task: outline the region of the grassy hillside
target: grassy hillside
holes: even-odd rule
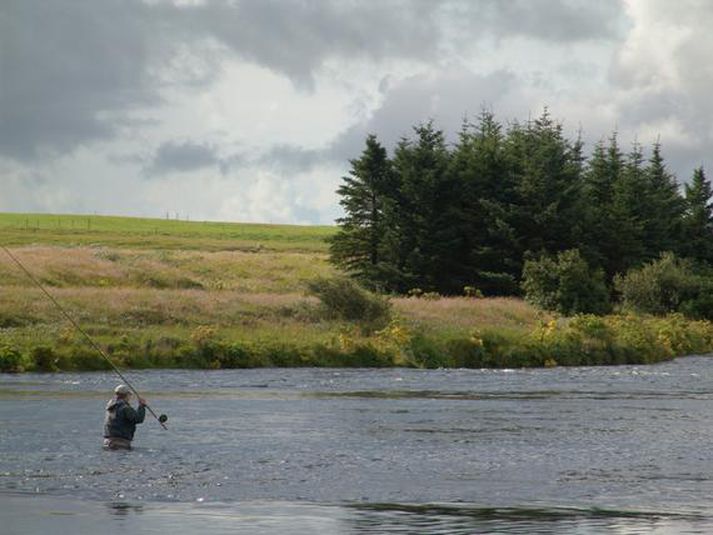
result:
[[[325,239],[335,232],[335,227],[207,222],[192,222],[168,219],[153,219],[103,216],[0,213],[0,242],[7,246],[21,246],[35,244],[65,246],[99,246],[141,249],[220,251],[252,251],[265,249],[283,251],[325,252],[327,248]]]
[[[329,365],[334,366],[529,366],[584,363],[651,362],[688,352],[709,350],[713,345],[713,330],[706,324],[674,319],[630,318],[561,320],[539,312],[519,299],[438,298],[434,299],[392,298],[393,318],[390,323],[371,330],[358,323],[333,320],[320,313],[315,299],[305,296],[306,281],[337,274],[328,262],[326,238],[336,231],[331,227],[312,227],[193,222],[115,217],[0,214],[0,242],[11,250],[78,322],[99,342],[119,365],[131,367],[166,366],[212,367]],[[0,370],[102,369],[107,366],[4,252],[0,250]]]

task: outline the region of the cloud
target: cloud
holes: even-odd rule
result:
[[[713,74],[708,55],[713,46],[713,4],[699,0],[672,3],[664,0],[440,0],[385,0],[377,3],[352,0],[20,0],[0,3],[0,184],[5,208],[62,211],[81,209],[162,215],[167,209],[203,218],[328,222],[338,208],[334,191],[351,158],[360,156],[367,133],[375,133],[389,149],[421,121],[432,119],[452,140],[466,115],[475,116],[485,105],[503,122],[539,114],[546,104],[571,133],[582,125],[589,145],[617,128],[623,145],[636,138],[646,146],[660,134],[670,165],[684,178],[713,151],[713,101],[709,97]]]
[[[344,131],[325,151],[325,155],[336,161],[346,161],[359,155],[363,149],[366,135],[373,132],[383,144],[392,149],[401,137],[411,137],[415,125],[433,119],[437,127],[443,130],[450,139],[454,138],[466,118],[475,118],[483,108],[498,110],[498,116],[511,111],[522,95],[518,87],[518,77],[507,71],[500,71],[485,75],[477,74],[462,68],[449,68],[422,75],[418,75],[399,81],[387,90],[384,101],[368,118]],[[507,114],[504,119],[511,118]]]
[[[577,40],[610,34],[617,15],[612,3],[556,0],[502,2],[494,0],[469,1],[389,0],[384,2],[304,1],[263,0],[186,2],[126,0],[51,0],[4,1],[0,7],[0,110],[3,127],[0,131],[0,155],[28,162],[39,157],[52,157],[72,151],[79,145],[112,138],[135,127],[153,110],[170,104],[167,90],[206,89],[220,74],[223,61],[230,57],[258,64],[290,78],[298,87],[314,90],[315,76],[329,60],[337,60],[346,68],[355,61],[412,61],[423,65],[440,62],[452,52],[492,36],[522,35],[538,39]]]
[[[485,18],[487,26],[495,28],[495,32],[499,37],[517,35],[551,42],[568,43],[590,40],[598,40],[618,37],[622,32],[620,12],[620,2],[616,0],[601,0],[594,2],[587,0],[540,0],[536,2],[529,0],[515,0],[507,2],[491,0],[487,4],[487,14]],[[477,4],[470,4],[472,10],[479,13],[482,7]]]
[[[448,46],[458,46],[486,37],[506,38],[515,35],[548,41],[570,42],[614,36],[621,33],[619,0],[603,0],[595,3],[585,0],[512,0],[505,2],[498,0],[454,0],[438,2],[427,0],[389,0],[382,2],[325,1],[319,2],[272,0],[204,3],[183,9],[184,21],[221,41],[245,58],[283,73],[298,81],[310,81],[315,71],[330,57],[363,58],[379,61],[385,58],[415,59],[422,62],[437,59]]]
[[[94,2],[24,0],[20,2],[3,2],[0,8],[0,129],[0,154],[26,161],[36,157],[42,151],[65,152],[86,141],[110,138],[120,127],[111,120],[112,113],[125,109],[157,103],[158,97],[146,68],[149,58],[157,53],[150,43],[143,19],[144,10],[140,2],[129,0],[106,0]]]
[[[285,174],[294,174],[308,171],[314,167],[319,165],[329,158],[329,154],[324,149],[310,149],[295,145],[281,144],[273,147],[263,154],[254,160],[254,164],[272,169]]]
[[[145,168],[148,175],[160,175],[172,172],[194,171],[200,169],[225,164],[219,157],[216,148],[205,144],[188,141],[168,141],[159,146],[150,162]]]
[[[376,59],[387,57],[426,59],[431,58],[436,54],[441,32],[432,15],[438,9],[437,4],[424,0],[411,1],[361,2],[324,1],[320,2],[269,0],[236,2],[214,2],[192,6],[175,13],[177,23],[211,36],[223,43],[242,58],[273,69],[306,86],[312,86],[314,72],[329,57],[358,57]]]
[[[713,84],[713,68],[708,60],[709,52],[713,47],[713,35],[709,32],[713,21],[713,4],[696,0],[683,0],[674,4],[660,0],[627,0],[626,5],[632,27],[621,47],[617,51],[611,66],[610,81],[616,92],[616,115],[628,131],[637,133],[644,143],[661,136],[665,155],[683,179],[688,179],[693,168],[703,163],[712,164],[709,155],[713,149],[713,130],[710,125],[713,117],[713,102],[710,98],[710,88]]]

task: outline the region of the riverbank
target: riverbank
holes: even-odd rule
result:
[[[120,367],[135,368],[239,368],[269,366],[380,367],[462,367],[481,368],[652,363],[687,354],[713,352],[713,325],[673,316],[666,318],[627,316],[559,318],[540,312],[517,298],[429,297],[392,299],[392,319],[388,324],[370,328],[358,323],[333,320],[320,315],[315,298],[304,295],[308,280],[337,275],[327,260],[325,238],[330,235],[330,228],[227,224],[117,218],[0,214],[0,242],[12,244],[11,250]],[[0,372],[102,370],[109,366],[5,254],[0,254]]]

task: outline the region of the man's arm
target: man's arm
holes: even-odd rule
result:
[[[145,418],[145,402],[143,403],[140,402],[139,407],[137,410],[127,404],[122,408],[123,414],[127,421],[133,423],[138,424],[143,422]]]

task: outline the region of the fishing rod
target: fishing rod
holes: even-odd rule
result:
[[[95,341],[65,310],[59,303],[43,286],[32,274],[4,245],[0,245],[5,252],[40,290],[44,293],[78,332],[82,334],[93,348],[98,352],[111,367],[114,371],[139,399],[140,397],[139,393]],[[149,405],[144,405],[151,415],[156,419],[163,429],[167,430],[165,423],[169,418],[164,414],[157,416]]]

